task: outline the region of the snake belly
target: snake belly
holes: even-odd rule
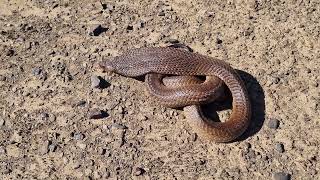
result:
[[[199,54],[186,51],[181,49],[169,47],[152,47],[146,48],[131,49],[121,55],[107,61],[100,63],[100,65],[104,70],[114,72],[127,77],[134,77],[146,75],[146,81],[151,92],[158,100],[162,100],[171,99],[170,103],[166,103],[171,107],[180,107],[185,106],[184,111],[190,125],[196,132],[199,136],[211,141],[218,142],[229,142],[234,140],[244,133],[250,123],[251,113],[251,107],[246,88],[242,80],[235,70],[228,64],[221,60]],[[204,116],[198,104],[210,101],[209,98],[216,99],[221,93],[222,85],[221,80],[229,89],[232,96],[232,112],[228,120],[224,122],[215,122],[208,119]],[[206,86],[197,85],[195,89],[199,89],[198,97],[193,97],[188,95],[188,90],[178,92],[173,89],[166,90],[159,81],[163,75],[192,76],[206,76],[210,85],[216,87],[209,91]],[[207,91],[213,92],[208,95]],[[175,97],[180,100],[175,101]]]

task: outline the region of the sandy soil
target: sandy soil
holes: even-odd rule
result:
[[[0,175],[1,179],[170,179],[320,179],[319,148],[320,127],[319,122],[320,84],[320,3],[316,0],[307,1],[297,0],[283,1],[279,0],[269,1],[192,1],[188,0],[154,1],[143,0],[131,1],[80,1],[44,1],[0,0]],[[253,107],[253,121],[247,132],[236,142],[225,144],[219,144],[203,141],[187,124],[182,111],[159,106],[147,93],[143,82],[113,74],[103,73],[94,68],[95,63],[110,56],[114,56],[134,47],[153,46],[164,46],[176,40],[188,45],[197,52],[225,60],[240,71],[248,89]],[[93,88],[95,76],[99,76],[106,81],[104,88]],[[96,112],[104,111],[103,118],[89,119]],[[93,31],[100,24],[101,32]]]

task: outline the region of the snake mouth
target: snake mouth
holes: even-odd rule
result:
[[[103,71],[110,72],[114,72],[115,70],[115,68],[110,64],[112,63],[105,61],[101,61],[103,62],[99,62],[99,64],[98,64],[101,69],[103,69]]]

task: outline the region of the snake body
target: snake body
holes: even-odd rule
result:
[[[196,53],[189,52],[181,49],[169,47],[152,47],[146,48],[131,49],[119,56],[115,57],[111,60],[100,63],[100,66],[107,71],[111,71],[127,77],[134,77],[146,75],[146,81],[151,94],[164,104],[170,107],[183,107],[190,125],[198,134],[206,139],[217,142],[229,142],[234,140],[242,134],[247,128],[250,122],[251,114],[251,108],[246,88],[242,80],[235,70],[230,65],[223,61]],[[228,120],[224,122],[214,122],[204,117],[199,105],[200,104],[212,101],[219,97],[223,92],[223,83],[228,87],[233,97],[232,108],[232,112]],[[180,79],[187,85],[190,80],[189,86],[179,87],[179,85],[168,87],[160,81],[164,75],[191,76],[205,76],[206,80],[201,83],[196,83],[190,81],[198,81],[185,78]],[[175,83],[175,80],[169,80],[166,84]]]

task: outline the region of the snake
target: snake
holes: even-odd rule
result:
[[[118,56],[99,62],[99,67],[108,72],[112,72],[127,77],[136,77],[145,76],[145,80],[150,94],[162,104],[169,107],[182,107],[189,125],[202,138],[206,140],[221,143],[232,142],[241,136],[249,126],[251,117],[251,106],[247,90],[245,85],[239,74],[226,62],[222,60],[200,54],[196,52],[191,52],[177,48],[169,47],[142,47],[128,50]],[[200,105],[218,100],[224,93],[226,87],[230,90],[232,97],[232,111],[229,118],[225,122],[215,121],[205,117]]]

